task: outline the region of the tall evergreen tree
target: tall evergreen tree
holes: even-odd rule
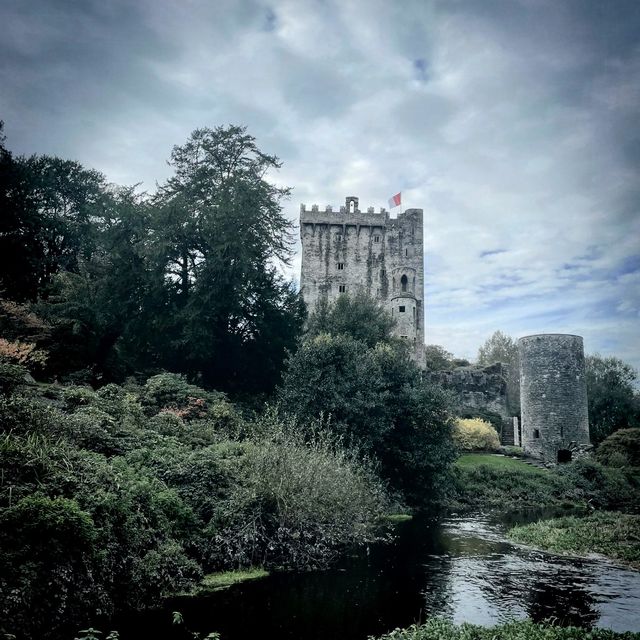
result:
[[[167,367],[202,375],[206,383],[231,390],[245,388],[248,381],[252,390],[267,390],[275,384],[287,349],[293,349],[304,318],[303,304],[278,273],[278,264],[287,264],[291,256],[292,224],[282,213],[281,201],[289,195],[290,189],[274,186],[267,175],[281,166],[278,158],[259,151],[254,138],[239,126],[195,130],[186,143],[173,149],[170,163],[176,173],[161,188],[154,202],[152,249],[158,275],[163,281],[154,305],[159,312],[155,320],[163,343],[157,345]],[[270,378],[255,375],[256,369],[276,374]],[[248,353],[258,359],[248,360]]]

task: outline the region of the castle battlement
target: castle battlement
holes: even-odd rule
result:
[[[330,206],[325,207],[300,205],[300,230],[302,249],[301,291],[311,314],[320,300],[332,301],[342,294],[353,295],[361,291],[372,297],[392,315],[396,322],[394,333],[412,344],[416,360],[422,364],[424,349],[424,318],[423,209],[408,209],[394,217],[382,206],[378,212],[371,206],[364,211],[359,208],[359,198],[350,195],[338,210]]]

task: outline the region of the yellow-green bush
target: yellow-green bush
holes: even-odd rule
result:
[[[468,418],[466,419],[458,419],[454,428],[453,438],[456,445],[460,450],[467,451],[494,451],[498,449],[500,445],[498,434],[492,425],[480,418]]]

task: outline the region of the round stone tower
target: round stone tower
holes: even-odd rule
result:
[[[522,422],[522,443],[525,453],[548,462],[569,462],[578,445],[590,445],[588,417],[584,351],[582,337],[568,334],[540,334],[521,338],[518,343],[520,364],[520,387]]]

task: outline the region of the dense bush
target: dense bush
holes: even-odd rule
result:
[[[321,416],[330,417],[329,427],[334,433],[361,448],[378,461],[381,474],[393,489],[413,506],[426,507],[440,500],[450,464],[455,456],[451,435],[452,421],[449,411],[449,398],[440,387],[422,381],[419,370],[403,345],[393,341],[381,342],[372,347],[343,333],[337,335],[321,334],[307,340],[289,360],[289,367],[279,392],[280,405],[283,411],[296,414],[301,424],[311,424]]]
[[[606,629],[592,629],[586,632],[583,628],[555,626],[549,623],[537,623],[529,620],[508,622],[497,626],[486,627],[465,623],[457,625],[448,620],[437,618],[432,618],[422,625],[414,625],[405,629],[397,629],[388,634],[379,637],[378,640],[578,640],[587,638],[591,640],[640,640],[640,634],[634,633],[616,633]]]
[[[375,539],[378,523],[388,505],[385,489],[374,473],[372,466],[352,451],[345,450],[335,436],[318,424],[311,429],[303,429],[294,421],[281,419],[273,412],[268,418],[269,430],[248,447],[240,465],[236,467],[237,476],[227,500],[223,503],[215,519],[217,552],[227,554],[222,562],[231,560],[237,566],[263,565],[267,566],[314,567],[325,565],[335,552],[346,544],[362,544]]]
[[[87,387],[49,387],[29,396],[0,397],[0,412],[3,434],[0,440],[0,527],[2,591],[6,595],[0,607],[0,630],[34,639],[59,637],[67,626],[86,626],[99,611],[103,617],[121,609],[152,607],[164,595],[190,589],[203,573],[259,563],[271,566],[306,567],[325,565],[340,548],[376,539],[380,517],[387,507],[386,491],[370,465],[318,425],[305,430],[270,413],[247,425],[223,396],[205,392],[180,380],[172,389],[166,378],[162,385],[150,384],[141,391],[149,417],[136,393],[111,384],[95,392]],[[204,417],[183,418],[173,412],[157,412],[162,403],[198,396],[206,401]]]
[[[55,629],[66,626],[67,621],[75,619],[86,610],[99,607],[105,596],[97,587],[93,576],[98,564],[97,530],[89,514],[81,510],[76,502],[71,500],[34,495],[26,497],[0,512],[0,592],[4,595],[0,602],[0,630],[20,629],[27,637],[46,637],[43,624]]]
[[[479,418],[460,418],[456,422],[453,432],[453,436],[454,442],[459,449],[463,451],[497,451],[500,446],[500,442],[497,432],[491,424]]]
[[[598,447],[596,453],[596,459],[603,464],[608,466],[617,467],[629,466],[640,467],[640,428],[634,428],[630,429],[621,429],[608,436]]]

